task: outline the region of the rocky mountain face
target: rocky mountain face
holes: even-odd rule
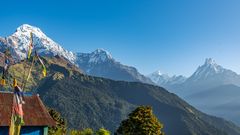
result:
[[[102,49],[97,49],[97,50],[91,53],[78,53],[77,55],[77,59],[76,61],[77,65],[89,75],[100,77],[109,78],[109,79],[125,81],[138,82],[140,82],[152,84],[154,83],[148,78],[138,72],[136,68],[124,65],[119,62],[116,61],[110,54],[110,53]]]
[[[110,53],[102,49],[98,49],[91,53],[75,53],[67,50],[47,36],[39,28],[25,24],[17,28],[17,29],[13,34],[9,36],[4,38],[0,38],[0,50],[3,51],[9,49],[16,60],[21,60],[25,58],[27,53],[30,42],[30,34],[32,31],[33,37],[33,43],[34,47],[33,51],[37,51],[41,56],[54,56],[58,55],[68,60],[72,63],[79,67],[87,74],[95,76],[108,78],[116,80],[133,81],[154,84],[151,80],[138,72],[136,68],[124,65],[114,59],[110,54]]]

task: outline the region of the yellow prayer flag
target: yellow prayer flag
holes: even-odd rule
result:
[[[6,80],[5,79],[1,79],[0,84],[3,86],[7,85],[6,84]]]
[[[32,33],[31,31],[30,36],[31,39],[28,49],[27,59],[30,59],[32,53],[33,45],[33,40]]]

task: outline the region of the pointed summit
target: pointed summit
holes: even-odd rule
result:
[[[154,72],[153,71],[152,75],[163,75],[161,71],[159,70],[158,70]]]
[[[90,63],[99,63],[104,62],[108,60],[113,60],[113,59],[110,53],[107,51],[103,49],[98,49],[96,50],[90,54],[89,64]]]
[[[47,36],[42,32],[40,28],[33,26],[32,26],[28,24],[24,24],[20,26],[16,29],[16,32],[11,36],[19,36],[24,35],[28,37],[29,37],[31,32],[35,35],[37,36],[35,37],[47,38]]]
[[[222,67],[216,63],[214,59],[210,58],[206,58],[204,65],[200,66],[202,67],[202,69],[209,71],[210,71],[210,70],[215,72],[216,73],[220,72],[221,70],[222,72],[223,67]]]
[[[217,64],[213,58],[206,58],[205,63],[205,65],[217,65]]]
[[[225,78],[224,76],[228,75],[233,74],[234,77],[236,73],[234,73],[234,72],[224,68],[216,63],[212,58],[208,58],[204,61],[206,62],[201,66],[199,66],[192,76],[190,76],[188,80],[195,81],[205,80],[211,78],[216,78],[216,76],[221,76],[222,74],[223,78],[221,79]]]
[[[41,30],[40,29],[34,26],[28,25],[30,24],[23,24],[17,28],[17,31],[21,31],[32,30],[37,30],[37,28],[40,32]]]
[[[91,53],[94,55],[98,54],[99,55],[105,56],[110,59],[112,59],[112,55],[107,51],[101,48],[99,49],[97,49],[93,52]]]
[[[12,35],[5,38],[6,40],[6,46],[11,47],[16,59],[20,60],[25,59],[30,41],[30,34],[32,31],[33,35],[33,41],[34,51],[36,50],[40,55],[47,56],[53,56],[58,55],[62,56],[67,59],[71,62],[74,63],[76,56],[71,52],[66,50],[61,46],[50,38],[45,35],[38,27],[32,26],[28,24],[24,24],[20,26],[16,29],[16,30]]]

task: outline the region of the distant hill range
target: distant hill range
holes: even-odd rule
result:
[[[227,85],[223,85],[208,89],[206,89],[188,96],[188,97],[184,98],[188,101],[194,106],[203,111],[216,116],[222,117],[235,122],[235,123],[240,124],[240,118],[239,120],[240,112],[239,114],[240,108],[240,87],[232,84],[225,84]]]
[[[237,119],[240,115],[238,112],[240,111],[239,107],[240,105],[239,99],[240,83],[240,75],[239,75],[233,71],[226,69],[219,65],[212,59],[208,57],[203,65],[198,67],[196,71],[188,78],[181,77],[181,76],[173,78],[181,78],[176,80],[172,79],[161,74],[154,73],[149,76],[152,80],[160,86],[162,86],[175,93],[186,100],[189,103],[193,105],[199,109],[204,112],[231,120],[240,125],[240,121]]]

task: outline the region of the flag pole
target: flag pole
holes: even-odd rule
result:
[[[31,54],[33,46],[33,35],[31,31],[30,33],[30,39],[31,39],[27,52],[26,59],[24,61],[24,74],[23,75],[21,83],[22,82],[21,88],[22,87],[23,89],[24,85],[26,76],[26,70],[25,70],[27,66],[27,60],[30,59]]]
[[[9,131],[9,135],[14,135],[14,127],[15,129],[14,124],[13,116],[14,110],[14,102],[15,96],[13,91],[13,95],[12,106],[10,118],[10,122]]]
[[[31,71],[34,64],[35,58],[35,56],[34,56],[32,61],[31,66],[28,72],[27,77],[24,83],[22,89],[24,93],[24,90],[28,81],[30,77]]]

